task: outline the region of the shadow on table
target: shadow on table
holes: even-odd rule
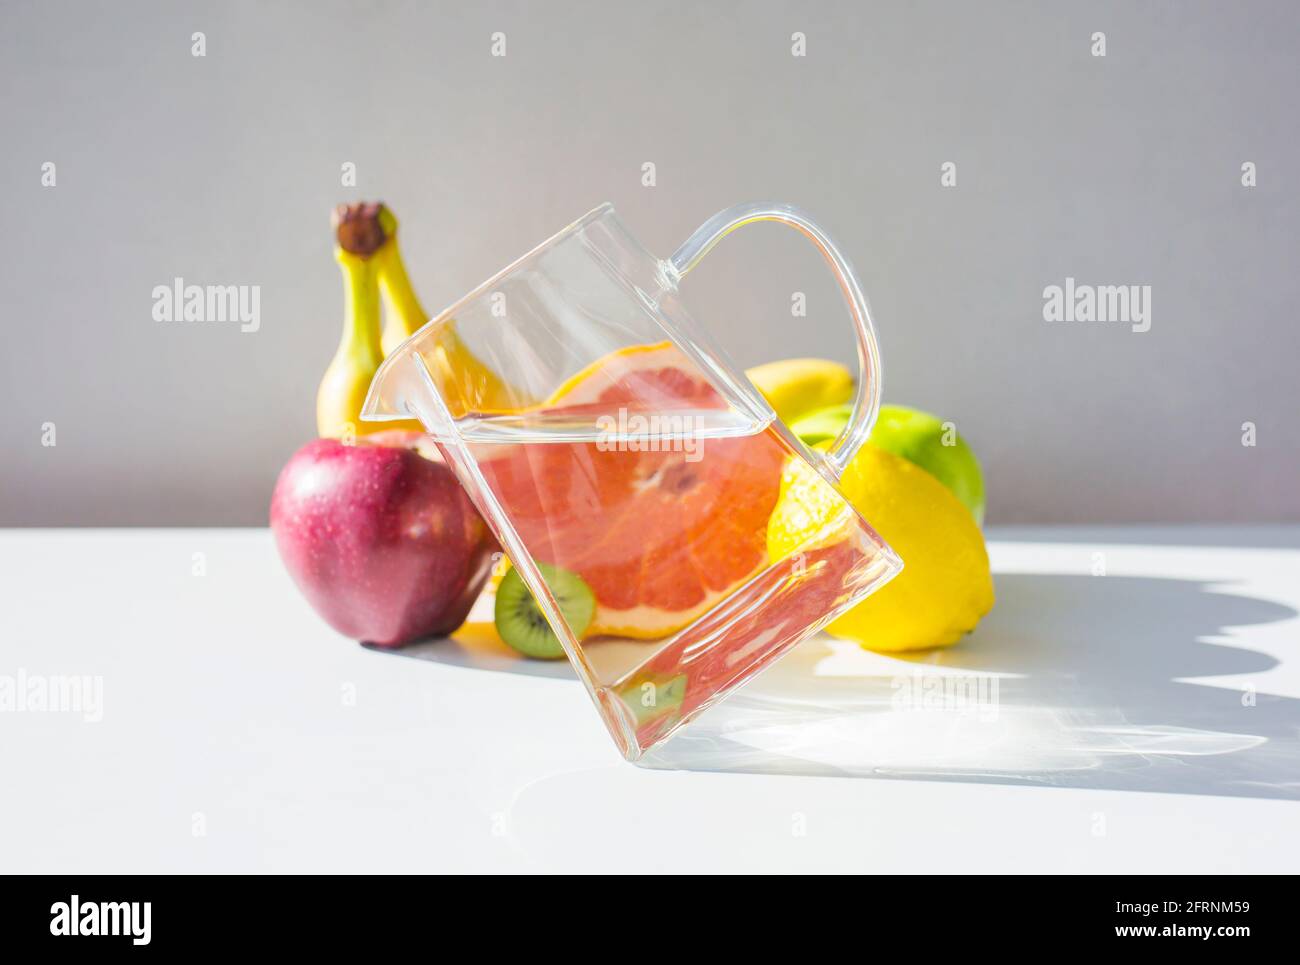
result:
[[[997,576],[998,605],[964,644],[903,659],[865,653],[854,644],[821,637],[806,643],[641,762],[650,768],[993,783],[1300,799],[1300,700],[1257,693],[1251,679],[1279,662],[1269,655],[1211,642],[1228,628],[1280,621],[1298,614],[1284,605],[1219,591],[1223,584],[1157,578],[1007,574]],[[434,641],[405,650],[409,656],[467,667],[572,679],[569,665],[513,659],[470,627],[458,634],[461,644]],[[1197,677],[1233,677],[1219,686],[1180,682]]]
[[[653,754],[647,766],[728,771],[885,777],[1300,799],[1300,700],[1256,693],[1250,677],[1278,664],[1272,656],[1208,641],[1226,628],[1285,620],[1298,614],[1284,605],[1212,590],[1209,584],[1173,579],[1010,574],[997,577],[998,605],[964,645],[903,660],[869,654],[870,674],[852,643],[825,642],[797,651]],[[1227,687],[1180,682],[1179,678],[1235,676]],[[837,673],[836,661],[852,666],[849,673]]]

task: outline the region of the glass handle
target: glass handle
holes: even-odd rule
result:
[[[826,454],[827,463],[837,478],[868,438],[877,416],[881,397],[881,370],[880,355],[869,306],[850,263],[831,239],[808,215],[795,206],[768,202],[752,202],[731,207],[716,214],[692,234],[669,259],[666,268],[678,278],[686,275],[723,238],[738,228],[751,223],[766,221],[782,223],[798,230],[820,250],[836,276],[853,320],[857,338],[860,374],[853,411],[848,424]]]

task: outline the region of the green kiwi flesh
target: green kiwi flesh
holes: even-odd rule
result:
[[[497,632],[510,647],[527,656],[540,659],[558,659],[566,656],[561,643],[517,570],[512,568],[501,581],[496,594],[494,619]],[[576,637],[581,638],[591,624],[595,614],[596,602],[590,587],[575,573],[547,564],[537,565],[566,622]]]

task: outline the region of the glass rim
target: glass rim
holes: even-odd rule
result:
[[[385,360],[385,364],[409,345],[419,339],[432,325],[440,323],[450,316],[455,314],[465,305],[481,296],[503,279],[545,251],[556,246],[592,223],[607,215],[617,215],[612,202],[605,201],[554,233],[496,272],[484,281],[446,307],[430,316],[423,325],[392,350]]]

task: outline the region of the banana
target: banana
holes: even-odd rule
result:
[[[387,309],[381,344],[385,356],[392,352],[399,344],[425,324],[429,319],[417,297],[401,256],[397,241],[398,222],[390,210],[380,203],[377,216],[379,229],[383,235],[383,240],[376,251],[380,287]]]
[[[531,395],[508,383],[478,358],[465,344],[457,332],[455,319],[446,319],[430,336],[422,351],[433,377],[441,380],[444,397],[454,416],[470,411],[511,411],[538,402]],[[429,321],[409,279],[397,242],[398,221],[390,210],[379,204],[376,222],[384,239],[374,254],[379,273],[379,283],[388,309],[386,326],[381,337],[385,356]]]
[[[855,395],[854,376],[845,366],[829,360],[810,358],[799,358],[771,362],[748,369],[746,374],[773,408],[780,419],[788,425],[817,410],[850,401]]]
[[[349,441],[359,435],[395,429],[423,430],[417,421],[373,423],[360,420],[360,413],[372,378],[383,359],[380,334],[380,300],[379,267],[375,254],[378,239],[373,227],[373,205],[350,205],[337,207],[333,217],[336,238],[335,257],[343,273],[346,308],[342,335],[338,348],[319,385],[317,396],[317,429],[320,436]]]

